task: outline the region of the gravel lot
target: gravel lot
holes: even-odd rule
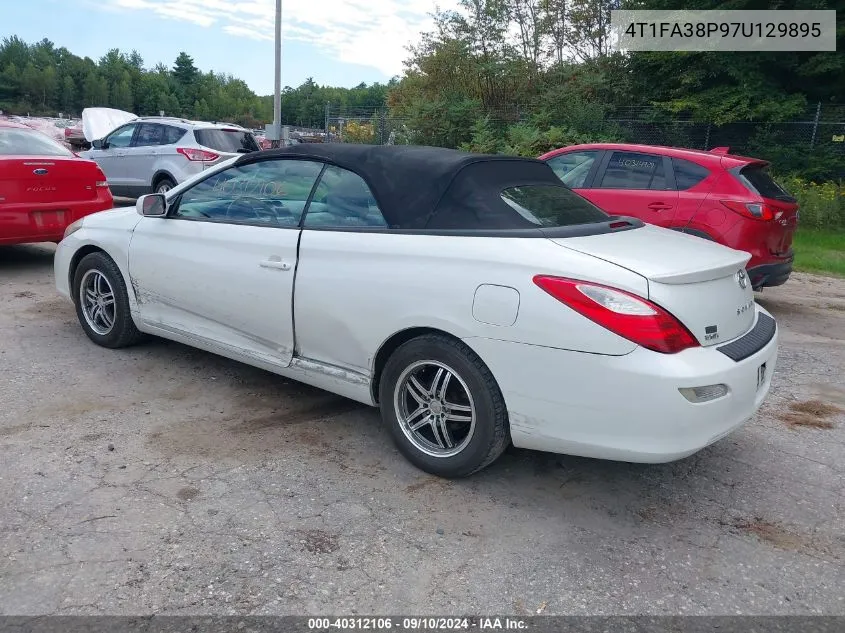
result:
[[[53,291],[51,246],[0,248],[0,614],[316,614],[320,613],[709,614],[845,614],[845,415],[834,407],[845,409],[845,281],[798,274],[783,288],[768,290],[758,299],[780,319],[783,344],[770,398],[759,415],[742,430],[687,460],[660,466],[621,464],[510,449],[496,465],[469,480],[446,482],[417,471],[395,451],[372,409],[179,344],[157,341],[119,352],[98,348],[83,335],[72,308]]]

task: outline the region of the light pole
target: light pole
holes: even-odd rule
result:
[[[282,12],[282,0],[276,0],[275,21],[275,80],[273,134],[272,143],[273,147],[280,147],[281,129],[281,34]]]

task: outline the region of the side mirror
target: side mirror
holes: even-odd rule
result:
[[[95,139],[97,140],[92,141],[92,147],[95,149],[104,149],[104,143],[103,139]]]
[[[167,210],[167,206],[166,199],[164,194],[148,194],[140,197],[136,203],[136,209],[139,215],[146,217],[162,217],[166,216]]]

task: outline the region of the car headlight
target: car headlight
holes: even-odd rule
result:
[[[78,230],[82,228],[84,219],[83,217],[67,226],[64,232],[63,239],[67,238],[69,236]]]

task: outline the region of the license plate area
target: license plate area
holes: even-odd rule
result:
[[[767,376],[767,363],[763,363],[758,367],[757,372],[757,392],[765,384]]]
[[[64,209],[45,211],[36,210],[31,213],[31,217],[35,227],[39,232],[52,231],[56,231],[64,228],[69,221],[70,214],[69,210]]]

